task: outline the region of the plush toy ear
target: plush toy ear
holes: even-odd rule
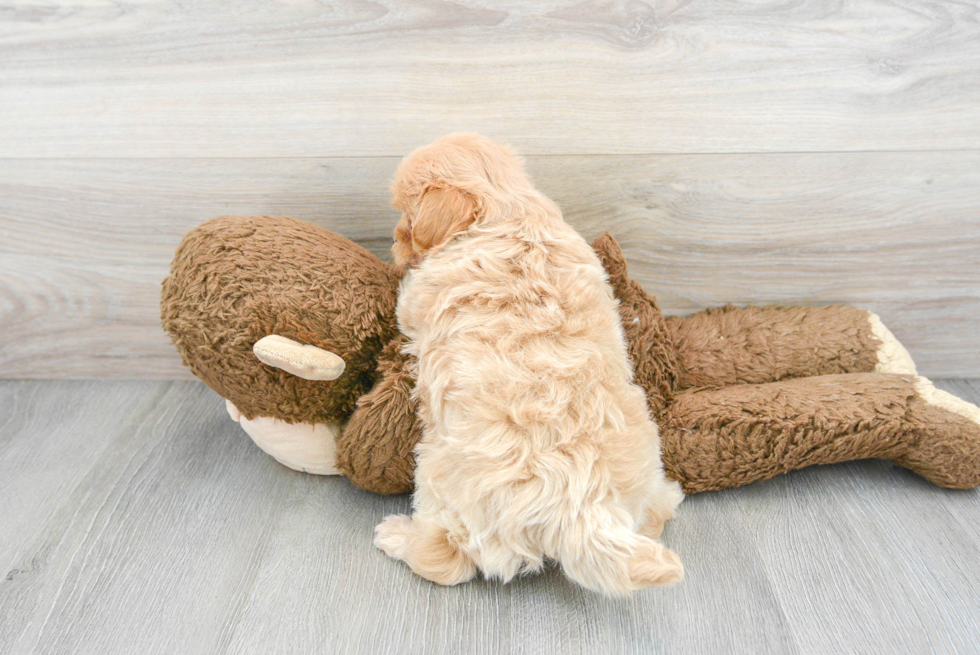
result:
[[[421,196],[416,214],[412,222],[412,239],[414,250],[420,252],[428,250],[445,242],[453,236],[467,229],[477,218],[477,204],[473,196],[445,182],[439,182],[428,187]]]
[[[272,334],[259,339],[253,346],[253,351],[257,358],[265,364],[285,371],[300,378],[312,381],[328,381],[337,379],[345,370],[345,361],[334,353],[310,344],[304,344],[282,336]]]

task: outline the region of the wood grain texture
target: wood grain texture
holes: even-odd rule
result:
[[[812,468],[739,489],[690,496],[665,531],[664,540],[684,558],[688,579],[674,589],[644,591],[627,600],[609,600],[575,587],[555,568],[505,586],[480,580],[449,589],[428,584],[370,545],[373,527],[388,513],[408,510],[409,498],[372,496],[337,478],[309,476],[286,469],[260,451],[226,415],[221,400],[197,382],[0,382],[0,521],[0,653],[140,653],[305,652],[391,654],[441,652],[494,653],[874,653],[971,652],[980,638],[980,563],[980,492],[942,490],[889,463],[868,462]],[[980,403],[980,381],[939,382],[941,387]]]
[[[61,499],[59,510],[48,517],[35,517],[34,536],[16,551],[2,553],[19,573],[6,576],[0,602],[0,650],[7,652],[216,652],[222,640],[222,626],[234,617],[235,601],[253,581],[248,572],[267,544],[267,534],[294,478],[249,456],[250,444],[240,438],[239,428],[216,412],[214,395],[202,394],[199,383],[177,383],[161,394],[154,388],[155,399],[115,429],[101,457],[92,464],[78,463],[85,476]],[[111,406],[119,393],[117,385],[102,385],[103,393],[94,402],[95,407]],[[68,449],[75,436],[65,423],[57,440]],[[58,397],[51,395],[40,412],[58,414]],[[43,490],[41,481],[23,476],[19,485]],[[55,453],[44,463],[55,465],[63,456]],[[74,383],[79,390],[94,383]]]
[[[943,490],[905,470],[885,462],[858,462],[835,467],[815,467],[738,490],[738,504],[746,512],[748,529],[754,533],[776,593],[799,646],[807,652],[956,653],[974,650],[980,639],[980,561],[971,555],[980,547],[977,519],[980,515],[980,494],[975,490],[960,492]],[[975,381],[938,381],[937,386],[972,401],[980,400],[980,385]],[[830,485],[824,468],[838,469]]]
[[[570,222],[589,239],[608,229],[623,245],[633,276],[658,297],[667,313],[687,313],[723,303],[855,304],[876,311],[911,352],[923,373],[932,376],[967,376],[980,371],[980,352],[975,329],[980,317],[980,152],[840,153],[816,154],[530,157],[527,164],[539,187],[560,204]],[[294,159],[118,160],[0,160],[0,325],[6,337],[0,345],[0,376],[19,378],[188,378],[159,324],[158,289],[182,234],[206,219],[219,214],[285,214],[311,221],[349,237],[385,258],[397,214],[388,204],[387,183],[397,164],[397,158]]]
[[[127,4],[26,2],[15,3],[0,16],[0,127],[0,157],[398,156],[448,130],[466,128],[511,141],[527,154],[575,154],[980,149],[980,100],[980,32],[976,2],[856,0],[775,3],[672,0],[656,3],[613,0],[507,2],[422,0],[251,2],[226,12],[219,4],[150,0]]]
[[[146,382],[95,384],[58,382],[45,385],[0,384],[0,515],[4,516],[4,530],[0,531],[0,552],[5,556],[17,553],[54,512],[70,497],[88,470],[103,456],[115,437],[131,428],[133,420],[140,420],[168,386],[166,382]],[[11,562],[0,560],[0,574],[11,570]],[[16,570],[13,574],[31,573],[32,569]],[[111,398],[111,403],[103,404],[105,398]]]

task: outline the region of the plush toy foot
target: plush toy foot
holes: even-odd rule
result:
[[[281,420],[268,417],[245,418],[234,404],[226,400],[226,409],[233,420],[240,423],[245,431],[261,449],[285,466],[298,471],[322,475],[339,475],[335,462],[335,440],[340,431],[340,425],[320,423],[315,424],[301,423],[291,424]]]
[[[917,371],[914,363],[906,348],[898,341],[877,315],[871,312],[867,312],[872,334],[880,343],[877,348],[876,356],[878,361],[875,367],[875,372],[905,375],[916,375]]]
[[[713,390],[691,390],[678,394],[660,428],[665,469],[671,477],[679,481],[687,493],[734,487],[812,465],[870,458],[888,459],[913,471],[935,484],[952,488],[980,487],[980,408],[934,388],[928,380],[911,376],[864,373],[810,377],[758,385],[739,385]]]
[[[909,422],[915,425],[919,437],[908,450],[895,458],[896,463],[908,468],[937,485],[949,488],[965,489],[980,486],[980,408],[949,393],[938,389],[926,378],[917,377],[912,379],[916,396],[910,403]]]

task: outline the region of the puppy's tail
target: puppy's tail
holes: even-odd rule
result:
[[[684,568],[678,556],[660,543],[625,528],[602,528],[564,540],[561,564],[567,576],[574,581],[592,590],[611,595],[627,595],[637,590],[649,587],[671,585],[683,580]]]

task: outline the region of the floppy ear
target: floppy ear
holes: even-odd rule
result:
[[[445,242],[453,236],[467,229],[476,220],[477,208],[475,199],[469,194],[453,186],[446,184],[435,184],[425,190],[420,199],[417,212],[412,222],[412,239],[415,251],[425,251]]]

